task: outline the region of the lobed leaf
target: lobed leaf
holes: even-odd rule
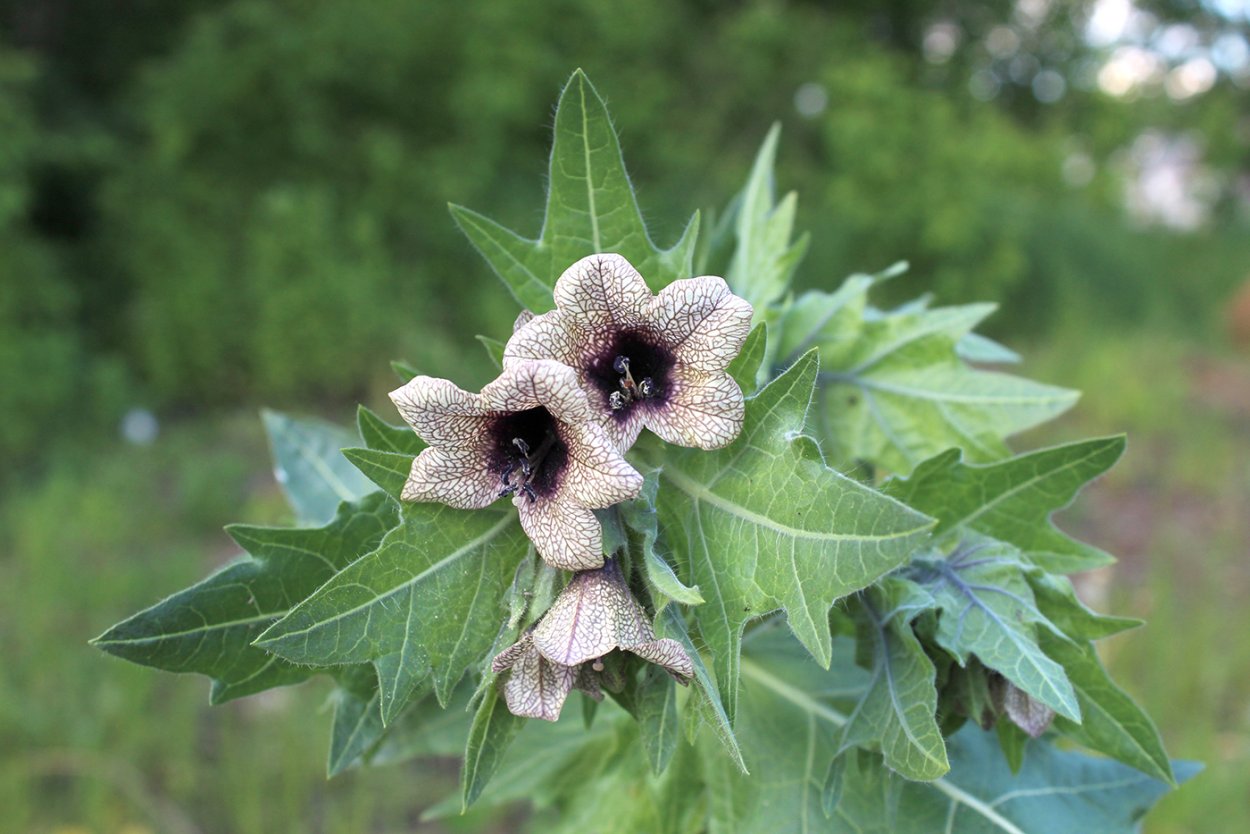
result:
[[[1063,666],[1050,659],[1038,644],[1038,630],[1058,630],[1038,609],[1015,547],[986,539],[973,545],[962,545],[949,559],[917,560],[913,574],[932,595],[939,612],[936,641],[963,665],[973,655],[1032,697],[1075,722],[1081,721],[1080,706]]]
[[[1125,442],[1123,435],[1077,442],[1025,454],[988,465],[964,464],[959,449],[950,449],[920,464],[908,478],[888,481],[883,488],[886,493],[938,520],[934,536],[952,538],[969,529],[1014,545],[1028,554],[1030,561],[1051,572],[1064,573],[1082,571],[1112,563],[1114,559],[1100,549],[1072,539],[1054,526],[1049,516],[1070,504],[1084,486],[1110,469],[1123,453]]]
[[[767,305],[785,293],[795,269],[806,253],[810,237],[806,233],[794,242],[790,243],[797,206],[797,194],[791,191],[778,203],[775,198],[774,169],[781,125],[774,123],[757,154],[746,184],[735,200],[735,247],[726,277],[727,282],[736,294],[746,299],[755,307],[757,322],[761,319]]]
[[[378,664],[378,675],[397,675],[397,680],[380,680],[380,688],[400,690],[411,683],[416,665],[428,662],[437,697],[444,704],[469,665],[478,662],[490,648],[505,609],[503,598],[516,565],[528,552],[528,543],[512,511],[463,511],[435,504],[406,505],[401,525],[389,533],[377,549],[350,565],[261,635],[256,644],[295,663],[322,665],[371,662],[402,652],[407,662]]]
[[[788,362],[812,345],[820,348],[822,363],[821,385],[812,422],[833,461],[870,460],[894,472],[906,473],[919,462],[950,447],[963,447],[975,461],[995,460],[1008,454],[1004,438],[1057,416],[1076,402],[1077,393],[997,372],[973,369],[961,358],[958,346],[971,329],[994,310],[994,305],[979,304],[929,309],[923,302],[884,312],[867,307],[867,291],[884,276],[852,276],[836,293],[808,292],[788,306],[777,325],[780,335],[777,356]]]
[[[814,442],[801,434],[817,373],[816,355],[811,352],[747,403],[743,431],[734,443],[722,450],[670,449],[665,456],[661,476],[666,491],[659,505],[661,534],[707,601],[692,613],[716,663],[722,698],[732,717],[736,700],[741,632],[747,620],[784,608],[793,631],[821,665],[828,667],[831,658],[828,613],[834,601],[864,587],[906,561],[926,536],[933,521],[906,506],[826,467]]]
[[[399,521],[397,509],[384,495],[374,493],[355,503],[342,503],[334,520],[320,529],[276,528],[234,525],[226,529],[248,553],[215,574],[110,628],[93,642],[100,649],[136,663],[175,672],[195,672],[212,678],[211,702],[219,703],[274,687],[303,681],[319,670],[306,665],[296,665],[252,646],[256,637],[356,558],[374,549]]]
[[[922,612],[934,608],[934,601],[928,593],[913,583],[901,578],[889,577],[860,594],[857,607],[860,640],[872,647],[871,677],[866,690],[850,714],[841,734],[840,749],[858,747],[882,753],[887,766],[910,780],[933,780],[950,769],[943,738],[935,717],[938,695],[935,685],[935,668],[911,628],[911,621]]]
[[[693,216],[679,241],[671,249],[661,250],[650,239],[636,200],[604,101],[581,70],[576,70],[558,99],[548,179],[547,205],[543,226],[536,240],[528,239],[469,209],[455,205],[449,206],[454,220],[524,308],[539,314],[553,308],[552,289],[561,272],[581,258],[596,253],[619,253],[637,268],[654,291],[677,279],[690,277],[699,217]]]

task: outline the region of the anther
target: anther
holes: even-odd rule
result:
[[[609,397],[609,405],[613,411],[619,411],[626,405],[627,401],[625,395],[620,391],[613,391]]]
[[[523,455],[528,456],[530,453],[530,446],[523,438],[517,437],[512,439],[512,443]]]
[[[654,384],[652,378],[646,377],[639,383],[638,388],[639,393],[642,398],[649,398],[653,396],[655,392]]]
[[[627,356],[619,355],[615,357],[613,365],[615,371],[620,374],[627,374],[629,371],[630,361]]]
[[[596,658],[592,664],[592,669],[596,672],[602,672],[605,668],[603,663],[602,658]]]

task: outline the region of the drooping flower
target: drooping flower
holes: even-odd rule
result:
[[[597,254],[579,260],[565,271],[554,287],[555,310],[536,317],[516,330],[504,349],[504,366],[536,359],[554,359],[575,368],[605,426],[622,451],[631,447],[644,425],[670,443],[707,449],[719,448],[732,442],[742,428],[743,393],[726,371],[749,335],[752,305],[732,293],[721,277],[705,276],[679,280],[653,295],[636,269],[619,254]]]
[[[505,700],[512,714],[556,721],[569,692],[575,687],[601,698],[598,674],[604,670],[603,657],[616,649],[627,651],[664,668],[679,683],[686,685],[694,674],[693,663],[680,643],[670,638],[657,638],[640,605],[633,597],[615,559],[608,559],[602,569],[578,572],[542,618],[519,642],[499,653],[492,662],[494,672],[512,671],[504,685]]]
[[[534,543],[540,556],[551,566],[572,571],[602,566],[602,527],[591,511],[633,498],[640,492],[643,477],[626,462],[594,416],[588,397],[572,369],[553,361],[514,362],[477,395],[463,390],[446,380],[419,376],[389,395],[402,415],[429,447],[416,456],[400,497],[408,501],[437,501],[464,509],[483,508],[499,498],[511,495],[524,529]]]

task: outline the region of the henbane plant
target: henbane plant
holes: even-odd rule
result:
[[[302,527],[227,527],[245,554],[220,572],[107,630],[95,645],[136,663],[211,677],[214,704],[324,674],[337,683],[328,773],[425,755],[463,754],[461,795],[425,812],[436,817],[478,804],[531,801],[535,830],[622,832],[1131,832],[1155,800],[1197,768],[1168,760],[1151,719],[1106,675],[1093,642],[1138,624],[1088,610],[1066,575],[1109,563],[1109,555],[1065,535],[1049,519],[1119,458],[1125,440],[1112,436],[1013,455],[1005,439],[1069,409],[1077,394],[984,368],[1014,361],[1012,351],[973,332],[992,305],[873,307],[871,290],[900,270],[851,277],[835,290],[795,294],[789,286],[806,244],[793,236],[794,195],[777,202],[771,181],[778,131],[770,132],[743,189],[707,238],[696,215],[672,249],[659,248],[646,232],[603,101],[580,71],[569,80],[557,108],[546,215],[540,236],[532,241],[460,206],[451,214],[521,307],[513,331],[484,339],[500,375],[476,393],[398,365],[402,384],[391,396],[407,426],[360,407],[355,431],[267,413],[278,475]]]

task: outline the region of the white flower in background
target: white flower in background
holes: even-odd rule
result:
[[[726,370],[749,334],[753,307],[732,293],[722,278],[709,276],[678,280],[653,296],[641,275],[621,256],[609,253],[585,257],[566,270],[554,287],[555,309],[520,326],[504,348],[504,367],[540,359],[554,359],[575,369],[600,419],[620,449],[629,449],[645,426],[670,443],[707,449],[721,448],[734,440],[742,428],[744,395]]]
[[[680,643],[670,638],[657,639],[639,603],[634,599],[615,560],[609,558],[602,569],[577,573],[540,621],[522,639],[493,658],[492,669],[497,672],[512,670],[504,686],[505,701],[513,714],[556,721],[569,692],[575,687],[601,698],[598,675],[603,669],[602,657],[617,649],[627,651],[663,668],[680,683],[686,685],[694,674],[693,663]]]
[[[593,409],[573,370],[552,360],[513,363],[476,395],[445,380],[420,375],[389,395],[402,415],[429,447],[417,455],[400,497],[407,501],[437,501],[462,509],[480,508],[511,494],[523,527],[542,558],[551,566],[572,571],[602,566],[602,528],[592,511],[638,496],[644,479],[625,461],[594,416]]]

